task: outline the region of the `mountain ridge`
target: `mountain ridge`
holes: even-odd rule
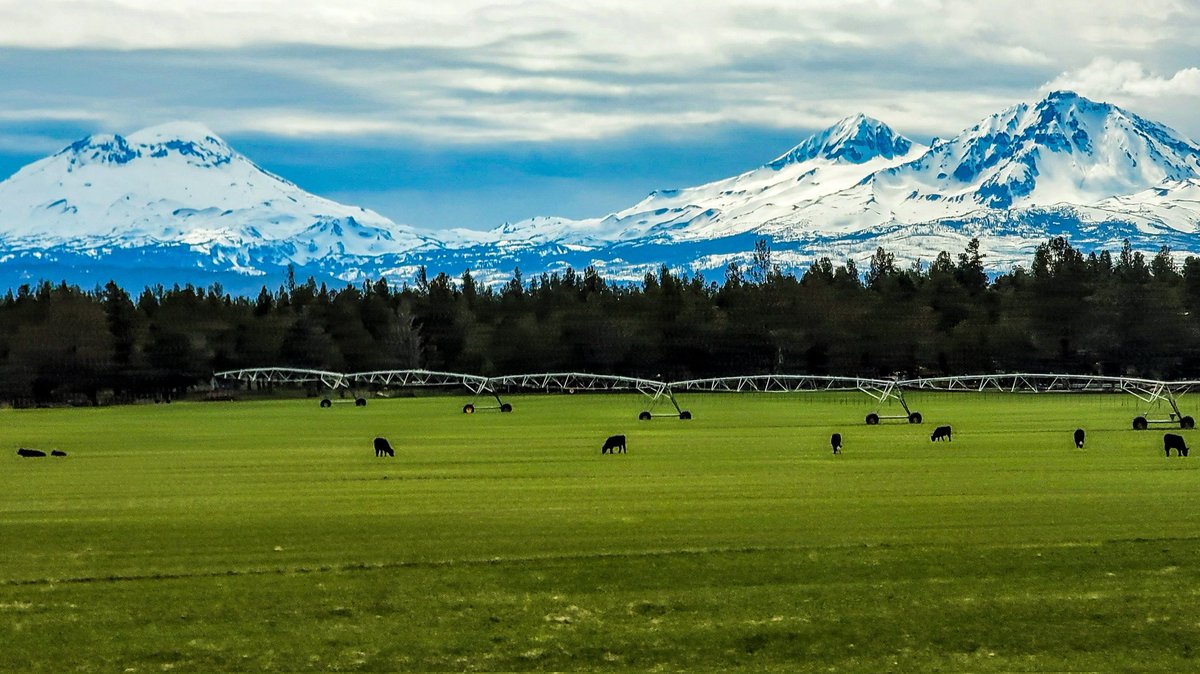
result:
[[[153,260],[167,281],[217,277],[249,287],[289,266],[337,282],[356,282],[385,275],[397,281],[409,278],[419,265],[456,274],[470,267],[480,278],[502,281],[517,267],[528,273],[594,265],[613,278],[634,280],[659,263],[688,272],[720,273],[730,262],[748,262],[758,239],[770,241],[777,263],[800,270],[819,256],[862,261],[882,244],[901,261],[930,260],[941,250],[961,249],[970,238],[981,238],[991,271],[1026,262],[1034,247],[1050,236],[1064,235],[1083,245],[1112,248],[1128,237],[1138,249],[1153,251],[1166,244],[1179,251],[1200,253],[1200,145],[1169,128],[1108,103],[1096,102],[1070,92],[1053,92],[1036,102],[1018,103],[927,147],[860,113],[811,135],[774,159],[735,176],[692,187],[653,191],[629,208],[582,221],[545,215],[481,231],[423,232],[370,211],[319,197],[255,165],[201,123],[173,122],[128,134],[93,134],[21,169],[0,184],[0,283],[12,284],[35,273],[72,279],[105,271],[119,275],[131,259]]]

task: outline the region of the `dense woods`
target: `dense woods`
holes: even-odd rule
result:
[[[90,403],[177,395],[195,385],[208,383],[214,371],[244,367],[284,366],[345,371],[422,368],[488,375],[566,370],[673,379],[770,372],[878,376],[1030,371],[1191,378],[1200,374],[1200,258],[1188,257],[1179,265],[1165,248],[1151,259],[1129,249],[1084,254],[1059,238],[1040,245],[1029,265],[990,279],[975,241],[958,254],[941,253],[931,262],[902,269],[888,252],[879,248],[865,269],[820,258],[801,275],[780,272],[763,242],[748,267],[729,266],[721,280],[675,274],[664,267],[636,284],[609,283],[592,269],[524,278],[519,270],[501,287],[482,286],[467,272],[460,277],[420,274],[396,286],[397,278],[335,289],[287,279],[275,292],[264,287],[257,297],[231,297],[219,287],[153,287],[132,295],[114,284],[88,291],[63,284],[44,283],[10,292],[0,302],[0,399],[19,405],[60,401]]]

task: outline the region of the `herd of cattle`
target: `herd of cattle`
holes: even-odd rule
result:
[[[622,434],[608,437],[602,446],[601,451],[602,454],[608,454],[627,453],[626,440],[626,436]],[[394,449],[386,438],[380,437],[375,437],[373,444],[376,457],[394,457],[395,453]],[[840,437],[835,433],[835,438]]]
[[[1163,438],[1165,455],[1169,458],[1174,449],[1179,457],[1188,457],[1189,450],[1183,437],[1177,434],[1166,433]],[[931,442],[944,440],[948,442],[952,441],[952,426],[936,426],[930,437]],[[1085,429],[1076,429],[1073,433],[1073,441],[1076,448],[1083,449],[1085,444],[1086,434]],[[842,437],[840,433],[832,433],[831,442],[833,454],[842,454]]]
[[[1189,450],[1183,437],[1177,434],[1166,433],[1163,438],[1165,455],[1169,458],[1174,449],[1179,457],[1188,457]],[[626,436],[622,434],[608,437],[601,447],[601,454],[627,454]],[[395,451],[386,438],[375,437],[373,444],[376,457],[395,457]],[[936,427],[930,437],[931,442],[942,441],[952,442],[952,426],[947,425]],[[16,451],[19,457],[43,457],[47,456],[45,451],[21,447]],[[833,432],[830,440],[833,454],[838,455],[842,453],[842,434]],[[1083,429],[1076,429],[1073,434],[1074,445],[1080,449],[1084,448],[1086,434]],[[61,457],[67,456],[66,452],[55,449],[50,452],[50,456]]]
[[[1164,437],[1164,450],[1167,457],[1171,456],[1171,451],[1175,450],[1178,456],[1187,457],[1189,452],[1183,437],[1177,434],[1167,433]],[[622,434],[608,437],[601,447],[601,454],[608,454],[627,453],[626,436]],[[395,457],[394,451],[387,439],[378,436],[374,441],[375,457],[387,456]],[[942,441],[952,442],[952,427],[948,425],[935,427],[930,437],[931,442]],[[838,455],[842,453],[842,434],[834,432],[830,438],[833,454]],[[1076,429],[1073,433],[1073,441],[1076,448],[1083,449],[1086,437],[1085,429]],[[23,452],[30,450],[19,450]]]

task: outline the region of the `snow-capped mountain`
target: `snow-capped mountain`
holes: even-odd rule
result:
[[[1164,244],[1178,251],[1200,252],[1195,185],[1200,173],[1200,146],[1170,129],[1112,105],[1094,102],[1069,92],[1054,92],[1035,104],[1022,103],[987,118],[953,138],[923,147],[897,135],[880,122],[856,115],[807,140],[775,160],[740,176],[689,189],[654,192],[640,204],[602,219],[578,221],[539,219],[518,223],[492,235],[520,241],[539,246],[605,248],[600,260],[618,256],[628,264],[632,252],[652,246],[658,255],[691,261],[679,265],[705,271],[719,270],[729,262],[749,260],[755,239],[771,240],[776,262],[801,268],[822,254],[838,259],[869,257],[880,244],[903,260],[930,260],[942,250],[960,251],[971,238],[980,237],[993,270],[1028,262],[1035,247],[1050,236],[1065,235],[1084,246],[1118,248],[1125,237],[1151,253]],[[668,243],[687,250],[671,257],[661,249]]]
[[[1068,92],[1055,92],[1035,105],[1020,104],[988,118],[949,141],[938,142],[917,160],[877,173],[861,185],[839,193],[795,219],[795,224],[828,231],[832,227],[866,228],[891,223],[923,223],[949,217],[960,217],[982,209],[1010,211],[1029,207],[1068,204],[1083,205],[1156,186],[1165,181],[1177,181],[1200,175],[1200,148],[1168,129],[1111,105],[1093,102]]]
[[[26,167],[0,184],[0,287],[54,278],[88,285],[113,278],[127,284],[219,281],[239,293],[278,283],[284,268],[292,264],[298,275],[339,282],[385,277],[398,282],[410,279],[418,264],[456,275],[469,268],[484,281],[504,281],[517,266],[526,274],[593,265],[611,279],[636,279],[658,265],[719,275],[730,262],[748,262],[758,239],[770,240],[775,264],[801,271],[820,255],[863,262],[881,245],[904,261],[933,259],[941,250],[956,252],[977,236],[993,271],[1028,263],[1034,248],[1051,236],[1066,236],[1078,247],[1116,249],[1126,237],[1139,250],[1153,252],[1165,244],[1177,252],[1200,253],[1200,146],[1175,131],[1110,104],[1094,102],[1068,92],[1054,92],[1038,102],[1019,104],[989,117],[956,136],[924,147],[869,117],[855,114],[808,138],[780,156],[742,174],[695,187],[655,191],[633,206],[606,216],[580,220],[543,216],[480,231],[420,232],[370,211],[325,200],[259,168],[202,126],[177,122],[128,135],[93,135]]]
[[[263,263],[303,265],[335,255],[370,256],[437,245],[431,237],[395,223],[372,211],[344,205],[309,194],[293,184],[264,170],[233,150],[213,132],[198,124],[174,123],[143,130],[130,135],[97,135],[84,138],[51,156],[28,165],[0,184],[0,240],[5,250],[26,251],[48,249],[105,258],[111,250],[171,248],[208,258],[211,265],[255,273]]]
[[[1180,232],[1189,233],[1195,232],[1200,225],[1200,179],[1190,178],[1182,181],[1165,181],[1154,187],[1131,194],[1117,196],[1102,200],[1095,205],[1096,219],[1129,219],[1143,223],[1148,227],[1157,225]]]
[[[811,137],[774,160],[738,176],[687,189],[655,191],[635,206],[602,218],[574,221],[561,218],[536,218],[498,228],[477,239],[530,243],[556,243],[567,247],[592,246],[632,241],[649,242],[695,241],[744,234],[769,221],[788,215],[820,198],[850,188],[876,172],[919,157],[927,148],[893,132],[886,124],[860,114],[847,118]]]

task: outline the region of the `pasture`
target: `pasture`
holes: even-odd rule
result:
[[[636,421],[644,400],[634,395],[513,395],[514,413],[461,414],[462,397],[372,400],[366,408],[293,400],[0,412],[0,671],[523,670],[1039,671],[1046,670],[1179,671],[1199,669],[1200,458],[1163,458],[1163,430],[1130,431],[1139,402],[1117,395],[911,394],[926,423],[863,424],[874,402],[859,394],[680,395],[695,419]],[[19,459],[17,446],[66,450],[67,458]],[[600,455],[604,438],[627,435],[628,454]],[[390,439],[396,458],[375,458],[372,441],[378,434]],[[952,424],[953,442],[929,442],[933,427]],[[1077,425],[1087,429],[1086,449],[1076,449],[1070,436]],[[843,435],[843,455],[831,455],[830,433]]]

